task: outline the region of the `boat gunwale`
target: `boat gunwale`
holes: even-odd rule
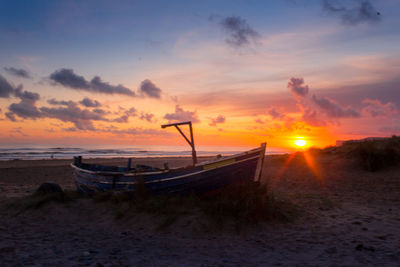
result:
[[[81,172],[98,175],[113,176],[119,175],[122,176],[137,176],[150,175],[168,173],[172,171],[175,171],[187,169],[194,169],[194,168],[213,164],[237,158],[238,157],[246,155],[264,150],[264,155],[265,153],[266,144],[264,142],[261,146],[256,148],[226,157],[216,159],[212,161],[207,161],[199,163],[193,166],[187,167],[181,167],[165,170],[159,171],[137,172],[122,171],[118,172],[110,171],[94,171],[78,167],[73,163],[70,164],[71,167]],[[95,165],[97,164],[92,164]]]

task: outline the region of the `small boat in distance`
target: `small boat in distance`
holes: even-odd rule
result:
[[[170,169],[167,165],[163,169],[142,165],[137,165],[132,168],[130,158],[126,167],[108,166],[82,163],[82,157],[74,157],[74,161],[71,165],[74,170],[75,183],[79,192],[91,193],[108,191],[117,192],[134,192],[138,186],[145,186],[146,191],[153,193],[174,193],[205,192],[217,189],[236,182],[253,181],[258,182],[261,176],[262,169],[265,153],[266,143],[262,143],[260,147],[244,152],[230,156],[224,157],[218,156],[213,160],[197,163],[196,152],[194,146],[192,126],[191,122],[173,123],[172,124],[162,125],[162,128],[173,126],[180,132],[192,148],[193,165],[186,167]],[[190,141],[185,135],[178,126],[188,124],[190,129]]]

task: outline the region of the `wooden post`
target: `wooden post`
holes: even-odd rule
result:
[[[169,126],[174,126],[180,133],[192,148],[192,153],[193,165],[197,164],[197,157],[195,149],[193,134],[192,124],[191,121],[187,121],[189,122],[184,122],[176,123],[161,125],[162,128],[171,127]],[[190,140],[189,140],[179,127],[179,125],[185,125],[187,124],[189,125],[190,133]]]
[[[191,139],[192,155],[193,161],[193,165],[197,164],[197,157],[195,149],[194,140],[193,135],[192,124],[193,123],[189,122],[190,133]]]

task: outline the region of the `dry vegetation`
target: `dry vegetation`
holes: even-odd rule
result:
[[[385,169],[389,167],[394,166],[400,163],[400,137],[396,136],[391,136],[393,137],[380,140],[373,140],[358,142],[356,141],[352,142],[348,142],[338,147],[330,147],[323,149],[312,149],[309,151],[316,153],[332,153],[350,159],[355,159],[357,164],[365,170],[373,172]]]
[[[222,229],[224,225],[233,222],[237,230],[271,220],[278,221],[293,221],[298,212],[293,204],[285,198],[275,196],[273,192],[269,191],[266,184],[261,185],[258,183],[251,182],[232,185],[222,189],[207,194],[165,195],[151,195],[145,192],[135,195],[120,193],[114,193],[106,192],[89,195],[80,194],[74,191],[49,192],[43,193],[36,192],[31,195],[13,200],[7,204],[8,209],[12,210],[17,214],[30,210],[40,209],[50,203],[55,203],[61,205],[68,204],[79,199],[91,199],[94,205],[111,205],[116,220],[133,218],[140,213],[145,213],[152,215],[161,216],[163,219],[157,229],[163,229],[171,225],[177,220],[183,217],[194,215],[209,217],[209,222],[213,224],[216,228]]]

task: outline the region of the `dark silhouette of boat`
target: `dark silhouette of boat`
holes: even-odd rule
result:
[[[153,193],[171,193],[204,192],[214,190],[230,184],[238,182],[253,181],[258,182],[261,176],[266,146],[264,142],[260,147],[244,152],[230,156],[224,157],[219,156],[213,160],[197,163],[196,151],[194,147],[192,126],[191,122],[178,123],[165,125],[161,127],[175,126],[192,148],[193,165],[186,167],[169,169],[167,165],[162,169],[143,165],[136,165],[132,167],[129,159],[126,167],[107,166],[95,164],[91,164],[83,163],[81,157],[74,157],[74,161],[71,165],[74,170],[75,180],[78,191],[82,192],[91,193],[100,191],[127,192],[133,192],[140,186],[144,186],[147,191]],[[190,141],[180,129],[179,125],[189,124],[190,130]]]

